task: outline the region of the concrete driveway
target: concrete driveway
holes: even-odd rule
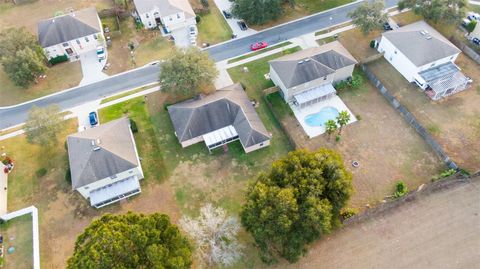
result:
[[[175,40],[175,45],[182,48],[191,46],[188,30],[187,26],[183,28],[177,29],[172,31],[171,33]]]
[[[80,83],[81,86],[89,84],[100,81],[108,77],[109,76],[102,72],[105,64],[106,60],[99,62],[96,52],[96,50],[92,50],[87,52],[80,55],[80,59],[83,76],[83,78]]]
[[[247,29],[246,31],[242,31],[237,23],[239,20],[234,18],[228,19],[227,19],[223,16],[229,25],[233,32],[233,34],[236,34],[238,39],[239,38],[251,35],[257,33],[257,31],[253,29]],[[228,0],[216,0],[214,1],[217,6],[222,14],[223,15],[222,10],[230,11],[233,3]]]

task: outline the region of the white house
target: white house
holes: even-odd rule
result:
[[[357,61],[337,40],[318,47],[307,49],[269,61],[270,67],[270,77],[274,84],[280,88],[280,93],[287,102],[302,107],[319,102],[335,95],[336,93],[333,84],[351,77],[354,67]]]
[[[447,96],[466,89],[470,82],[470,80],[462,74],[459,67],[454,63],[461,51],[447,39],[429,25],[424,21],[420,21],[388,32],[383,33],[377,47],[378,51],[384,54],[385,59],[391,63],[396,70],[402,74],[409,82],[416,83],[421,89],[425,90],[426,94],[434,100]]]
[[[141,191],[139,180],[144,177],[130,125],[129,119],[124,117],[72,135],[67,137],[67,143],[71,175],[72,189],[76,190],[85,198],[90,200],[91,206],[98,208],[111,204],[126,198],[140,193]]]
[[[134,2],[138,16],[146,29],[152,29],[158,26],[163,35],[172,35],[175,39],[175,44],[182,46],[187,46],[191,44],[188,32],[188,27],[196,25],[195,14],[188,0],[134,0]]]
[[[105,40],[103,33],[102,24],[95,8],[92,7],[52,18],[38,22],[38,37],[40,45],[43,47],[47,59],[65,55],[72,61],[79,59],[79,55],[96,49],[100,45],[104,45]]]

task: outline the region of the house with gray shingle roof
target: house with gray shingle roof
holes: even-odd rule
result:
[[[460,68],[454,63],[461,51],[452,43],[424,21],[419,21],[390,31],[383,33],[377,47],[378,51],[384,54],[384,58],[391,63],[394,68],[406,78],[409,82],[416,83],[433,101],[466,89],[471,80],[463,75]]]
[[[209,150],[219,147],[234,141],[239,141],[246,153],[268,146],[270,143],[271,134],[266,130],[254,107],[240,84],[235,84],[218,90],[212,94],[172,105],[167,108],[177,137],[183,148],[203,141]]]
[[[67,14],[43,20],[38,22],[38,39],[40,44],[44,50],[45,56],[49,59],[59,56],[66,55],[70,60],[74,60],[78,59],[80,54],[96,49],[100,45],[104,45],[104,40],[102,24],[95,8],[93,7],[77,11],[73,11]]]
[[[281,95],[288,103],[292,103],[302,107],[328,98],[336,94],[333,84],[351,77],[354,67],[357,62],[353,56],[337,41],[336,41],[317,47],[307,49],[269,61],[270,69],[270,77],[275,85],[279,87]]]
[[[72,189],[78,191],[84,198],[89,199],[92,207],[99,208],[111,204],[126,198],[140,193],[141,191],[139,180],[143,178],[143,174],[129,120],[128,118],[124,117],[72,135],[67,136],[67,145],[71,177]]]
[[[195,14],[188,0],[134,0],[136,10],[145,28],[151,29],[161,25],[165,33],[168,33],[176,29],[196,24],[195,18]]]

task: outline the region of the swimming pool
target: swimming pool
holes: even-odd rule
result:
[[[327,121],[332,119],[333,120],[337,117],[339,113],[337,109],[334,107],[329,106],[323,108],[318,112],[313,114],[307,115],[304,120],[307,125],[314,127],[324,126],[324,125]]]

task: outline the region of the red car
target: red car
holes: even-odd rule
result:
[[[267,42],[259,42],[252,44],[250,47],[252,51],[254,51],[265,48],[268,46]]]

